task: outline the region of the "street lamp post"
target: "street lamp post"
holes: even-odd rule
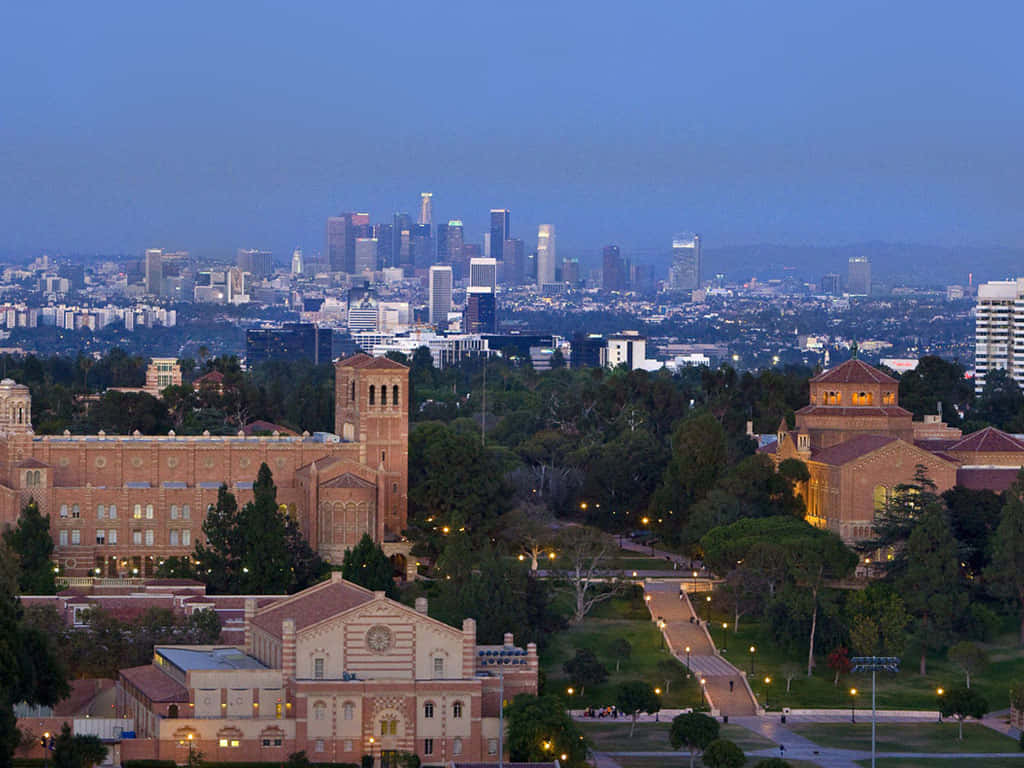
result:
[[[700,680],[700,690],[699,688],[701,698],[700,703],[704,702],[706,698],[706,693],[705,689],[707,680],[703,676]]]
[[[752,644],[749,648],[750,660],[750,674],[752,678],[754,674],[754,656],[756,651],[756,647]]]
[[[766,711],[768,708],[768,701],[769,687],[771,683],[771,677],[767,676],[764,680],[765,685],[764,706]]]
[[[855,714],[855,704],[857,692],[857,688],[851,688],[849,692],[851,697],[851,723],[856,723]]]
[[[706,621],[710,623],[711,617],[711,599],[712,601],[711,595],[706,595],[706,604],[707,608]]]
[[[686,665],[689,672],[690,668],[690,657],[691,649],[690,645],[685,647],[686,657]]]
[[[189,763],[188,761],[189,768],[192,768],[193,764],[193,755],[192,746],[194,738],[194,734],[190,731],[187,735],[188,746],[189,750]]]
[[[872,720],[871,743],[871,767],[875,768],[876,764],[876,675],[878,671],[898,672],[900,661],[898,657],[883,657],[867,656],[865,657],[855,657],[851,659],[852,666],[851,671],[855,673],[870,671],[872,676]]]
[[[657,625],[659,630],[659,634],[661,642],[661,649],[664,650],[665,648],[665,643],[664,630],[666,626],[666,623],[662,617],[658,617]]]
[[[942,709],[942,698],[945,692],[943,687],[939,687],[936,692],[939,700],[938,703],[939,704],[938,709],[938,721],[940,724],[943,722]]]
[[[727,633],[728,625],[727,621],[722,623],[723,637],[723,651],[727,651]]]

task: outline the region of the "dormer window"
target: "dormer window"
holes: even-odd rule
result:
[[[806,451],[810,449],[809,440],[809,435],[805,433],[800,433],[802,434],[798,434],[798,450],[802,451]]]

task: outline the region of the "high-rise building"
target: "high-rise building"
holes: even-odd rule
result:
[[[270,276],[273,272],[271,252],[254,249],[247,249],[239,248],[236,254],[236,264],[242,271],[251,273],[254,277],[259,278]]]
[[[386,268],[392,266],[394,246],[393,239],[393,225],[388,223],[378,223],[371,226],[371,236],[377,239],[377,246],[378,250],[377,263],[379,268]]]
[[[626,290],[625,266],[618,246],[614,245],[604,246],[603,253],[602,286],[605,291],[622,291]]]
[[[434,265],[429,268],[429,322],[439,328],[445,328],[452,305],[453,272],[450,265]]]
[[[839,273],[828,273],[820,278],[819,288],[822,294],[827,295],[837,296],[841,294],[841,279]]]
[[[702,285],[701,240],[699,234],[685,233],[673,236],[672,247],[672,260],[669,276],[669,285],[671,291],[691,291],[699,289]]]
[[[316,364],[329,363],[332,359],[332,331],[328,328],[320,328],[312,323],[285,323],[280,327],[248,329],[246,333],[246,360],[248,365],[254,366],[268,359],[290,361],[306,359]]]
[[[562,281],[572,286],[578,285],[581,279],[581,273],[578,259],[564,259],[562,263]]]
[[[497,333],[496,297],[492,289],[481,287],[469,287],[467,291],[463,327],[463,331],[467,333]]]
[[[504,251],[505,244],[510,238],[510,209],[490,209],[490,230],[489,251],[485,255],[502,262],[505,258]]]
[[[378,239],[370,237],[358,237],[355,242],[355,253],[353,273],[357,274],[361,274],[365,272],[372,272],[378,269]]]
[[[424,224],[416,224],[413,229],[412,238],[413,263],[417,269],[424,269],[435,263],[436,257],[434,241],[431,235],[431,226]]]
[[[475,288],[488,288],[492,293],[496,291],[497,277],[497,262],[493,258],[485,257],[470,258],[469,267],[469,286]]]
[[[871,263],[869,258],[865,256],[851,257],[848,262],[847,293],[858,296],[869,296],[871,292]]]
[[[163,253],[162,249],[147,249],[145,253],[144,266],[145,291],[147,295],[160,296],[162,287]]]
[[[365,213],[342,213],[337,216],[328,218],[327,225],[327,244],[326,252],[329,271],[353,273],[355,269],[355,242],[357,237],[368,237],[370,233],[369,214]]]
[[[988,372],[995,370],[1006,370],[1010,377],[1024,387],[1024,277],[1013,280],[989,282],[978,286],[976,314],[975,387],[979,394],[983,391]]]
[[[420,195],[421,199],[419,219],[418,223],[421,225],[432,226],[432,193],[428,192],[425,192]]]
[[[501,268],[502,281],[507,284],[516,285],[523,283],[526,271],[526,261],[524,253],[524,242],[518,238],[513,238],[505,241],[503,248],[503,264]]]
[[[537,261],[537,286],[542,287],[546,284],[555,283],[556,259],[555,230],[554,225],[543,224],[538,227]]]
[[[570,354],[570,365],[573,369],[588,367],[601,367],[603,355],[606,345],[605,337],[600,334],[590,334],[576,333],[572,340]]]
[[[292,275],[302,275],[304,267],[303,258],[303,253],[301,249],[295,249],[292,254],[291,267],[291,271]]]
[[[392,233],[392,254],[390,266],[401,267],[412,266],[411,256],[412,222],[409,213],[399,213],[393,214]]]

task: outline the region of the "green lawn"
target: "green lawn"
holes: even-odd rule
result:
[[[964,765],[962,760],[954,758],[877,758],[876,763],[877,768],[959,768]],[[1019,758],[993,758],[973,759],[971,764],[979,768],[1021,768],[1024,764],[1024,754]],[[870,759],[856,761],[857,764],[868,768],[871,764]]]
[[[643,680],[655,687],[665,688],[656,667],[658,660],[671,658],[669,651],[661,649],[661,635],[654,625],[637,589],[635,595],[615,599],[599,604],[581,624],[552,636],[540,657],[541,670],[545,678],[545,691],[560,693],[566,700],[567,706],[576,709],[588,706],[605,706],[614,704],[616,685],[631,680]],[[581,692],[577,690],[570,698],[566,692],[570,682],[563,670],[563,663],[574,655],[576,648],[587,648],[593,651],[610,672],[606,683],[595,686],[588,686]],[[666,708],[680,708],[692,706],[699,700],[699,692],[693,680],[672,682],[670,690],[662,693],[662,705]],[[629,659],[619,659],[620,671],[615,671],[616,659],[610,650],[613,642],[620,637],[627,639],[633,648]]]
[[[650,723],[638,723],[633,737],[629,738],[630,722],[621,720],[609,722],[605,720],[579,722],[580,726],[596,751],[609,752],[625,752],[664,751],[668,753],[673,751],[669,741],[670,722]],[[764,749],[773,747],[775,743],[754,732],[734,724],[721,725],[720,737],[733,741],[745,751]]]
[[[731,618],[712,600],[711,613],[714,626],[713,637],[717,646],[723,647],[722,621],[729,622],[724,656],[740,669],[750,672],[749,646],[756,646],[751,687],[763,705],[767,688],[769,710],[785,708],[850,708],[850,687],[858,688],[857,710],[870,709],[870,674],[843,675],[838,686],[833,685],[834,674],[827,666],[826,657],[831,648],[819,643],[815,672],[809,679],[806,675],[807,650],[805,645],[788,653],[768,641],[758,622],[740,618],[740,633],[733,632]],[[883,708],[937,710],[935,690],[940,687],[948,689],[964,682],[963,672],[943,657],[929,657],[926,676],[920,676],[917,658],[906,653],[900,673],[877,673],[877,706]],[[972,678],[972,684],[986,696],[991,709],[997,710],[1009,707],[1008,690],[1010,682],[1024,679],[1024,648],[1018,647],[1016,634],[1007,634],[990,643],[983,644],[993,660],[988,669]],[[803,671],[791,680],[791,690],[787,693],[782,667],[786,663],[798,665]],[[706,616],[706,606],[700,603],[697,607],[703,620]],[[766,675],[772,679],[770,686],[764,685]]]
[[[877,725],[876,749],[881,752],[959,753],[1014,752],[1019,748],[1016,741],[978,723],[965,723],[963,742],[957,739],[958,726],[955,722],[906,724],[881,723]],[[821,746],[832,748],[870,750],[871,725],[868,721],[855,723],[796,723],[788,726],[791,731],[808,739]]]
[[[623,768],[689,768],[689,753],[685,751],[673,754],[667,754],[663,757],[645,756],[641,757],[635,756],[624,756],[612,755],[612,759]],[[817,768],[818,764],[813,762],[793,760],[786,760],[792,768]],[[749,767],[754,766],[761,758],[749,757],[745,765]],[[694,762],[695,768],[704,768],[704,764],[698,756]],[[1015,764],[1015,768],[1019,768],[1019,764]],[[1001,768],[999,765],[992,768]]]

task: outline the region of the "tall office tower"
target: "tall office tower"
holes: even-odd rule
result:
[[[436,262],[436,256],[434,240],[431,234],[431,229],[430,225],[418,224],[414,226],[412,237],[412,257],[414,266],[419,269],[427,268]]]
[[[499,261],[504,260],[504,245],[510,238],[510,211],[506,209],[490,209],[490,234],[489,251],[486,255]]]
[[[495,259],[487,257],[478,257],[470,259],[469,266],[469,286],[475,288],[486,288],[494,292],[496,291],[497,277],[497,263]]]
[[[650,264],[631,264],[630,269],[630,282],[634,291],[641,292],[650,292],[654,290],[655,286],[655,275],[654,266]]]
[[[674,235],[672,243],[672,261],[669,274],[669,284],[670,290],[679,291],[695,290],[700,288],[702,283],[701,240],[699,235],[691,233]]]
[[[553,225],[541,224],[538,229],[537,257],[536,261],[537,269],[537,283],[538,287],[555,282],[556,260],[555,229]]]
[[[411,247],[405,247],[411,243],[412,221],[409,213],[394,213],[392,227],[392,254],[390,266],[403,267],[412,264],[403,259],[411,255]],[[403,247],[407,248],[403,254]]]
[[[243,249],[239,248],[236,254],[236,265],[244,271],[249,272],[255,277],[260,278],[266,277],[272,274],[273,270],[272,265],[272,257],[271,252],[254,249]]]
[[[355,241],[357,237],[366,237],[370,235],[369,213],[342,213],[337,216],[328,218],[327,225],[327,244],[326,254],[330,271],[352,273],[354,269],[355,255]]]
[[[604,246],[603,253],[602,288],[607,291],[626,291],[626,282],[625,267],[621,255],[619,247],[615,245]]]
[[[574,286],[579,284],[581,277],[579,263],[578,259],[564,259],[562,263],[562,281]]]
[[[468,287],[466,297],[466,306],[463,322],[463,331],[469,333],[496,333],[497,329],[496,306],[496,298],[494,293],[491,289],[482,287]]]
[[[303,254],[302,250],[297,248],[293,250],[291,262],[291,274],[297,276],[302,275],[304,266],[303,261]]]
[[[380,268],[384,268],[393,266],[392,262],[394,246],[393,241],[393,225],[385,223],[376,223],[371,228],[371,236],[377,239],[378,254],[377,258],[377,262]]]
[[[420,211],[418,223],[421,225],[431,226],[432,222],[432,193],[426,192],[420,194],[421,198]]]
[[[841,294],[841,281],[839,273],[828,273],[820,279],[819,287],[822,294],[836,296]]]
[[[147,249],[145,253],[144,268],[145,291],[147,295],[160,296],[162,287],[163,253],[162,249]]]
[[[504,283],[517,286],[523,282],[526,271],[526,263],[523,240],[516,238],[505,240],[503,248],[503,260],[501,268],[501,278]]]
[[[429,268],[429,322],[439,329],[446,328],[448,316],[452,306],[453,271],[449,265],[434,265]]]
[[[357,237],[355,243],[355,252],[353,273],[357,274],[361,274],[365,272],[373,272],[379,268],[378,259],[378,242],[376,238],[368,237]]]
[[[869,257],[863,256],[861,257],[851,257],[848,263],[847,292],[852,295],[862,296],[866,296],[870,295],[871,289],[871,263]]]
[[[1020,385],[1024,386],[1024,277],[1013,280],[989,282],[978,286],[976,317],[975,383],[976,392],[980,394],[984,389],[987,372],[995,370],[1004,370]]]

